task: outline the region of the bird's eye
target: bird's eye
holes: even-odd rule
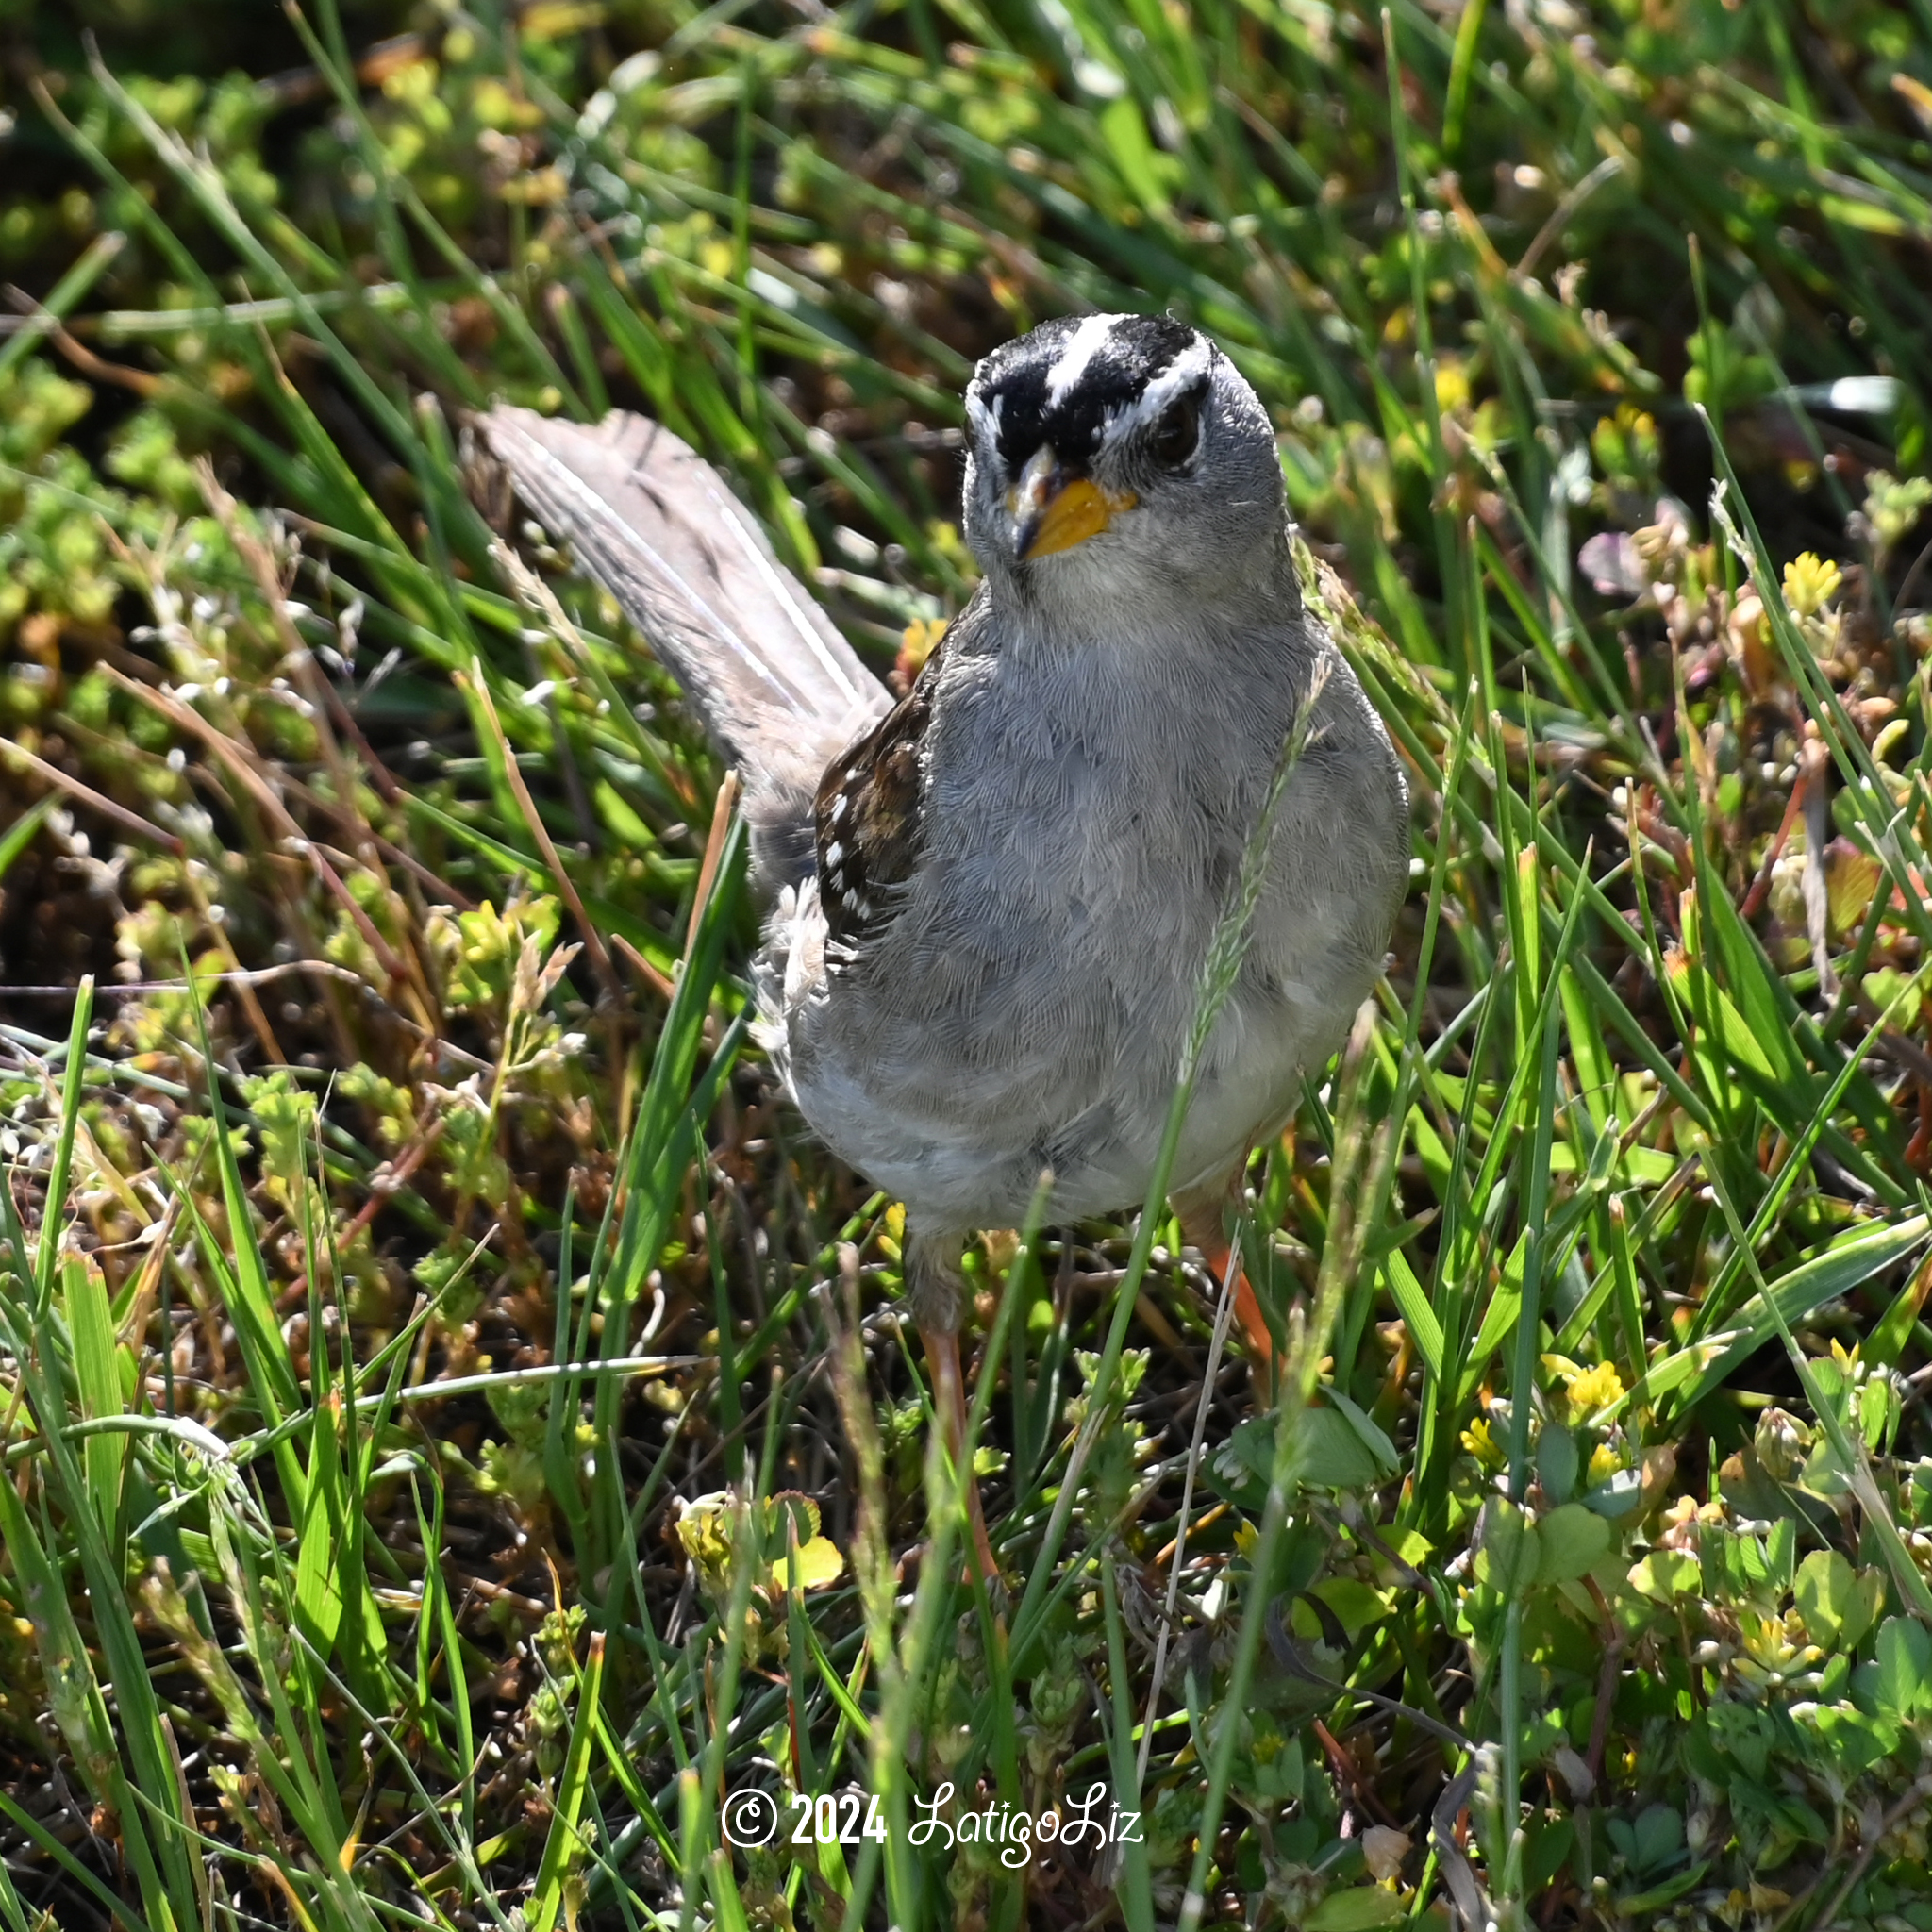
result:
[[[1174,470],[1181,468],[1193,456],[1199,441],[1201,399],[1198,392],[1191,392],[1181,397],[1163,413],[1149,434],[1148,448],[1155,461],[1164,468]]]

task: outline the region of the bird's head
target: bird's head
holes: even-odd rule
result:
[[[1050,322],[993,352],[979,364],[966,396],[969,455],[964,503],[965,535],[990,578],[1033,604],[1079,608],[1103,622],[1115,600],[1142,607],[1211,595],[1277,571],[1286,547],[1283,483],[1271,425],[1253,389],[1208,337],[1171,316],[1095,315]]]

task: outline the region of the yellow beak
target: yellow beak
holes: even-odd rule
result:
[[[1008,497],[1008,511],[1013,520],[1016,554],[1023,561],[1069,550],[1107,528],[1115,515],[1134,507],[1138,499],[1132,491],[1108,492],[1086,477],[1065,478],[1051,446],[1042,446],[1030,459]]]

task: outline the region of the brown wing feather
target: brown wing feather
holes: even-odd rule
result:
[[[854,949],[891,913],[893,890],[913,875],[923,844],[921,746],[930,718],[935,675],[946,647],[942,638],[925,663],[912,690],[882,721],[830,763],[818,788],[814,807],[820,899],[832,942]]]

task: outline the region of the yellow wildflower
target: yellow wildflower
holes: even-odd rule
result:
[[[1786,601],[1794,613],[1804,618],[1815,614],[1836,594],[1841,584],[1841,573],[1837,563],[1821,559],[1815,553],[1806,552],[1786,566],[1783,575],[1783,585]]]
[[[1606,1362],[1584,1371],[1569,1382],[1567,1391],[1569,1405],[1573,1414],[1582,1417],[1594,1415],[1621,1399],[1626,1392],[1620,1374],[1614,1364]]]
[[[1607,1442],[1597,1444],[1592,1453],[1588,1466],[1587,1484],[1592,1487],[1607,1481],[1623,1468],[1622,1460]]]
[[[916,677],[948,628],[948,619],[924,617],[913,619],[903,630],[901,648],[895,668],[907,690]]]
[[[1507,1459],[1502,1447],[1495,1441],[1490,1423],[1485,1419],[1476,1419],[1459,1437],[1461,1446],[1487,1469],[1500,1469]]]
[[[1544,1353],[1540,1359],[1546,1374],[1563,1385],[1565,1404],[1573,1419],[1585,1420],[1622,1399],[1626,1390],[1615,1366],[1607,1362],[1591,1368],[1557,1353]]]

